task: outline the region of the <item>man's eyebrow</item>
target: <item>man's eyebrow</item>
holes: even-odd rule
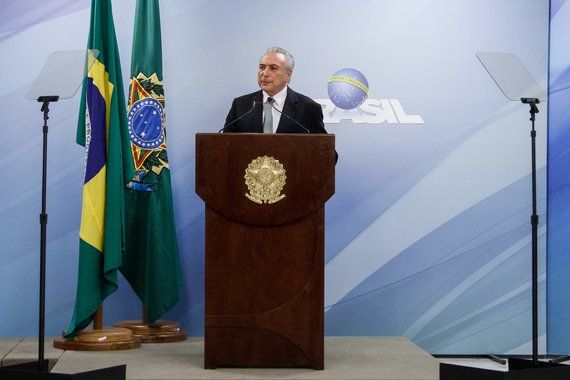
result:
[[[261,68],[267,67],[268,66],[275,69],[275,68],[279,68],[280,66],[277,64],[266,64],[260,63],[259,66]]]

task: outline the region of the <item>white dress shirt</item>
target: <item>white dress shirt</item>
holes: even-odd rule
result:
[[[283,108],[287,95],[287,85],[278,93],[272,97],[274,100],[272,109],[273,125],[273,133],[275,133],[278,127],[281,115]],[[266,103],[268,98],[271,97],[263,90],[263,103]]]

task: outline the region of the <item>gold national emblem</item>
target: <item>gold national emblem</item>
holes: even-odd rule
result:
[[[271,204],[279,201],[285,197],[281,192],[286,182],[286,178],[285,171],[282,164],[277,160],[272,157],[263,156],[252,160],[245,171],[245,183],[250,191],[244,195],[252,201],[259,204],[267,203]]]

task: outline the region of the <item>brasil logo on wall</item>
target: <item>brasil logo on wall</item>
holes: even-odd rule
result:
[[[390,124],[423,124],[424,120],[421,115],[408,114],[402,106],[400,99],[388,98],[372,98],[368,80],[362,72],[353,68],[342,68],[333,73],[329,78],[327,85],[328,99],[313,99],[323,107],[323,120],[325,124],[339,124],[343,122],[349,122],[353,124],[368,124],[377,125],[385,123]]]

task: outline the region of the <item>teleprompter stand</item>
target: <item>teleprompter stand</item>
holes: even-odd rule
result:
[[[47,224],[48,220],[48,215],[46,211],[47,175],[47,154],[49,107],[50,103],[63,99],[70,98],[76,93],[85,75],[86,70],[91,66],[92,62],[86,62],[86,51],[59,51],[52,54],[44,65],[41,72],[26,95],[28,99],[36,100],[42,104],[41,110],[43,114],[42,180],[40,226],[41,233],[40,240],[40,266],[38,360],[37,361],[10,366],[0,367],[0,378],[25,380],[62,379],[91,380],[103,379],[108,380],[121,380],[126,378],[126,365],[123,365],[74,374],[49,373],[49,363],[44,357],[45,331],[45,296]],[[96,50],[91,52],[95,57],[98,53]]]
[[[539,217],[537,212],[536,177],[536,140],[535,121],[536,115],[539,111],[537,105],[547,96],[515,55],[508,53],[491,53],[479,52],[477,56],[485,68],[506,97],[514,101],[519,101],[530,106],[531,133],[531,159],[532,213],[531,217],[532,239],[532,360],[508,358],[508,371],[499,371],[440,363],[440,380],[446,380],[554,380],[570,378],[570,366],[564,365],[554,362],[538,361],[538,229]]]
[[[570,378],[570,366],[560,364],[554,361],[546,362],[538,360],[538,229],[539,217],[537,211],[536,180],[536,145],[535,116],[539,112],[537,105],[541,101],[537,98],[521,98],[522,103],[530,105],[531,132],[532,188],[532,213],[531,217],[532,239],[532,360],[509,358],[508,362],[509,368],[506,372],[440,363],[440,379],[445,380],[455,379],[468,380],[554,380]]]

